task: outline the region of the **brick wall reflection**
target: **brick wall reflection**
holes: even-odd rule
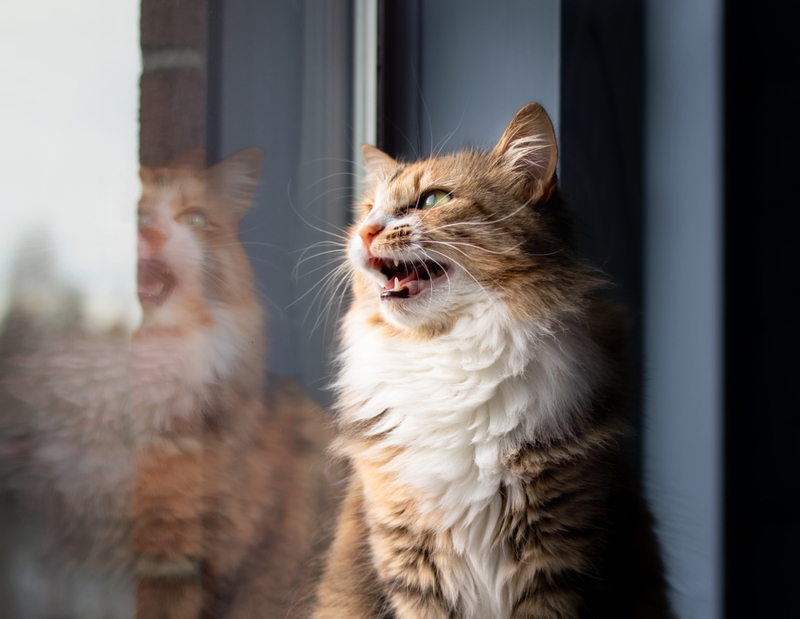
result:
[[[163,166],[188,150],[205,147],[207,62],[206,57],[206,0],[141,0],[141,41],[143,68],[140,84],[140,163],[152,167]]]

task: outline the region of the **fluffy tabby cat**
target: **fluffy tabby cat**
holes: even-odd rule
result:
[[[349,462],[353,473],[317,599],[315,618],[480,619],[669,617],[659,559],[646,508],[622,460],[620,443],[625,427],[624,316],[598,294],[603,282],[575,251],[569,214],[556,186],[557,148],[552,124],[542,107],[533,103],[520,110],[491,152],[465,151],[405,165],[370,146],[361,149],[374,181],[365,193],[347,252],[353,268],[353,303],[344,320],[339,391],[339,451]]]
[[[288,380],[265,381],[262,308],[255,295],[249,262],[236,234],[256,188],[262,160],[259,149],[247,149],[206,170],[202,151],[192,152],[164,168],[143,168],[138,233],[138,292],[143,311],[142,325],[131,340],[80,338],[41,342],[17,353],[5,370],[4,440],[15,445],[6,483],[32,502],[37,513],[48,508],[47,524],[56,538],[44,561],[60,561],[103,577],[92,601],[79,606],[76,593],[86,583],[68,582],[68,591],[45,591],[56,600],[41,617],[136,617],[140,619],[178,619],[222,617],[286,617],[312,551],[312,541],[328,500],[321,465],[328,424],[316,405]],[[25,599],[16,608],[33,607]],[[28,616],[21,609],[8,616]]]

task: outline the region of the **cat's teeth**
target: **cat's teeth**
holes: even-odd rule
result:
[[[401,287],[399,282],[399,278],[395,277],[394,287],[394,291],[398,292],[401,291],[402,291],[402,287]]]

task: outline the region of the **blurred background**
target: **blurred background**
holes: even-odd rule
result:
[[[586,254],[618,283],[610,294],[628,306],[633,332],[632,352],[639,384],[631,456],[640,466],[663,545],[675,608],[682,619],[778,617],[794,606],[791,585],[800,574],[793,559],[800,551],[796,446],[798,407],[792,393],[800,344],[792,289],[800,226],[795,189],[789,185],[797,163],[798,54],[790,23],[775,0],[752,5],[741,0],[493,0],[75,0],[6,0],[0,6],[0,317],[40,334],[132,332],[142,317],[136,295],[136,211],[139,165],[163,166],[189,149],[206,148],[213,163],[246,146],[260,146],[266,159],[254,206],[242,223],[240,237],[255,267],[258,293],[268,312],[269,369],[300,382],[320,404],[328,404],[336,317],[347,301],[335,271],[361,173],[359,146],[371,142],[396,157],[409,158],[472,144],[490,148],[519,107],[537,100],[549,110],[560,140],[560,182],[580,220],[580,241]],[[37,585],[5,547],[0,592]]]

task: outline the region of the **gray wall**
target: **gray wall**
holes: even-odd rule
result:
[[[721,616],[722,382],[722,48],[722,9],[719,0],[648,1],[646,23],[647,54],[645,210],[645,329],[644,468],[649,497],[657,517],[676,609],[682,619],[713,619]]]
[[[462,147],[466,144],[493,146],[515,113],[526,104],[533,101],[541,102],[551,116],[557,131],[559,126],[560,58],[560,0],[511,0],[488,2],[481,0],[423,0],[421,4],[421,73],[419,77],[422,99],[419,124],[421,154]]]
[[[379,145],[392,155],[409,159],[472,145],[489,148],[496,142],[515,113],[528,102],[539,101],[550,113],[558,133],[559,127],[560,60],[560,2],[556,0],[508,0],[492,2],[477,0],[385,0],[383,26],[384,44],[379,83]]]

